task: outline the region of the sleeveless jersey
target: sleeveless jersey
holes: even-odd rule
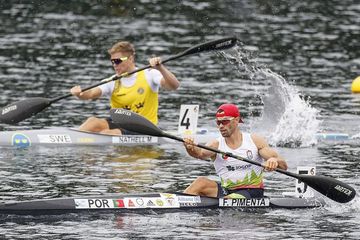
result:
[[[131,87],[121,86],[119,79],[115,83],[114,89],[111,96],[110,102],[111,108],[121,108],[129,110],[139,114],[146,118],[157,126],[158,120],[158,115],[157,117],[158,107],[158,93],[153,91],[150,86],[146,79],[144,70],[137,73],[135,84]]]
[[[225,156],[225,159],[222,154],[217,154],[215,159],[214,164],[215,169],[221,180],[221,185],[226,189],[235,190],[233,189],[252,188],[264,188],[263,179],[263,168],[246,162],[229,157]],[[258,148],[253,141],[249,133],[242,133],[243,140],[242,141],[242,145],[238,148],[234,150],[227,146],[225,139],[221,136],[217,139],[219,142],[219,150],[226,152],[230,152],[236,155],[261,163],[264,161],[258,152]]]

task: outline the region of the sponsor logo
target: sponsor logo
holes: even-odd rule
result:
[[[13,106],[5,107],[2,111],[2,115],[4,115],[8,113],[17,109],[17,105],[11,105]]]
[[[227,45],[232,45],[232,40],[229,40],[218,44],[216,44],[215,48],[221,48],[229,46]]]
[[[178,196],[178,201],[181,203],[201,203],[201,199],[200,196]]]
[[[229,170],[228,171],[243,170],[251,167],[251,164],[245,164],[247,165],[241,165],[229,166],[229,165],[225,167]]]
[[[164,206],[164,202],[160,199],[157,199],[156,201],[156,205],[160,206]]]
[[[225,167],[229,170],[227,171],[235,171],[235,167],[231,166],[227,166]]]
[[[155,207],[155,205],[152,200],[148,200],[147,204],[146,205],[146,206],[151,207]]]
[[[219,206],[226,207],[264,207],[269,206],[270,202],[271,201],[267,198],[254,198],[252,199],[219,199]]]
[[[104,209],[111,208],[179,208],[180,204],[176,198],[165,198],[161,197],[153,198],[142,198],[138,197],[136,198],[112,199],[74,199],[75,203],[75,208],[80,209],[92,209],[97,208],[95,209],[104,208]]]
[[[143,206],[144,204],[144,200],[142,198],[138,198],[137,200],[136,198],[136,202],[139,206]]]
[[[179,207],[179,203],[177,199],[172,197],[170,194],[171,197],[165,197],[161,194],[160,193],[161,197],[153,197],[135,198],[131,198],[131,199],[134,204],[133,208],[177,208]]]
[[[130,199],[128,201],[128,207],[135,207],[135,206],[134,202]]]
[[[172,198],[168,198],[167,200],[166,198],[167,203],[171,206],[175,206],[175,207],[179,204],[178,201]]]
[[[115,112],[117,114],[131,116],[131,112],[129,111],[128,111],[121,109],[116,109]]]
[[[161,199],[163,199],[165,201],[165,205],[168,204],[170,206],[175,206],[175,208],[178,204],[179,206],[179,202],[175,194],[169,193],[160,193]]]
[[[349,189],[341,186],[340,185],[336,185],[334,188],[338,191],[343,193],[347,195],[348,196],[350,196],[352,194],[352,190]]]
[[[251,150],[247,150],[246,154],[248,159],[253,159],[253,155]]]
[[[48,135],[37,135],[40,143],[48,143],[65,144],[72,143],[72,141],[70,135],[66,134],[50,134]]]
[[[137,91],[138,93],[138,94],[142,95],[144,92],[144,88],[140,87],[140,89],[139,87]]]
[[[29,137],[25,135],[20,133],[17,133],[12,136],[12,145],[18,147],[27,147],[31,146],[31,141]]]

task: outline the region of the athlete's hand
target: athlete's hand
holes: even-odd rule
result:
[[[150,59],[149,58],[149,63],[151,67],[160,70],[158,69],[162,66],[161,59],[160,57],[154,57]]]
[[[186,137],[184,139],[183,137],[184,143],[184,145],[187,150],[190,150],[194,148],[194,140],[192,138]]]
[[[278,163],[277,158],[272,157],[270,158],[265,162],[264,167],[266,171],[273,171],[278,167]]]
[[[182,140],[184,140],[184,145],[186,149],[189,154],[190,155],[194,157],[198,157],[198,150],[197,152],[198,148],[195,146],[194,139],[192,138],[186,137]]]
[[[79,98],[80,97],[82,92],[81,92],[82,90],[80,86],[78,85],[73,87],[70,89],[71,94]]]

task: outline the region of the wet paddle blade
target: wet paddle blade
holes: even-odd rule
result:
[[[196,45],[182,52],[167,59],[162,61],[162,63],[165,63],[172,60],[189,55],[203,52],[214,51],[218,51],[230,48],[236,45],[237,41],[238,41],[237,38],[233,37],[227,37],[225,38],[219,39],[211,41],[210,41]]]
[[[110,112],[111,119],[120,126],[124,129],[142,134],[146,135],[157,136],[162,136],[165,134],[158,127],[151,122],[145,118],[137,114],[127,110],[121,109],[111,109]]]
[[[237,43],[237,38],[233,37],[226,37],[228,38],[224,38],[207,42],[205,43],[199,44],[185,51],[184,54],[189,55],[187,54],[191,54],[209,51],[218,51],[231,48],[232,47]]]
[[[9,124],[15,124],[38,113],[51,104],[51,100],[46,98],[29,98],[31,99],[22,100],[6,106],[5,107],[1,109],[0,116],[0,122],[6,123]]]
[[[345,203],[350,201],[355,197],[356,193],[355,189],[350,186],[347,184],[333,178],[323,176],[303,175],[299,174],[301,175],[297,175],[297,178],[305,183],[312,188],[331,199],[337,202],[341,203]]]

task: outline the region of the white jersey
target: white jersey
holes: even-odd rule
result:
[[[157,70],[152,68],[144,70],[146,79],[148,81],[149,85],[154,92],[158,92],[160,87],[160,82],[163,77],[161,73]],[[102,92],[101,96],[111,96],[113,92],[115,85],[115,80],[110,82],[99,86]],[[121,78],[121,85],[126,87],[130,87],[134,85],[137,78],[137,73],[131,75],[130,76]]]
[[[223,155],[217,154],[215,159],[214,164],[215,169],[221,180],[221,184],[223,188],[234,190],[232,189],[251,188],[263,188],[263,168],[237,159],[226,156],[223,159]],[[264,161],[258,152],[258,148],[253,141],[251,135],[248,133],[242,133],[242,143],[240,147],[234,150],[227,146],[225,139],[221,136],[217,139],[219,143],[219,147],[218,149],[224,152],[229,152],[244,158],[261,163],[265,162]]]

